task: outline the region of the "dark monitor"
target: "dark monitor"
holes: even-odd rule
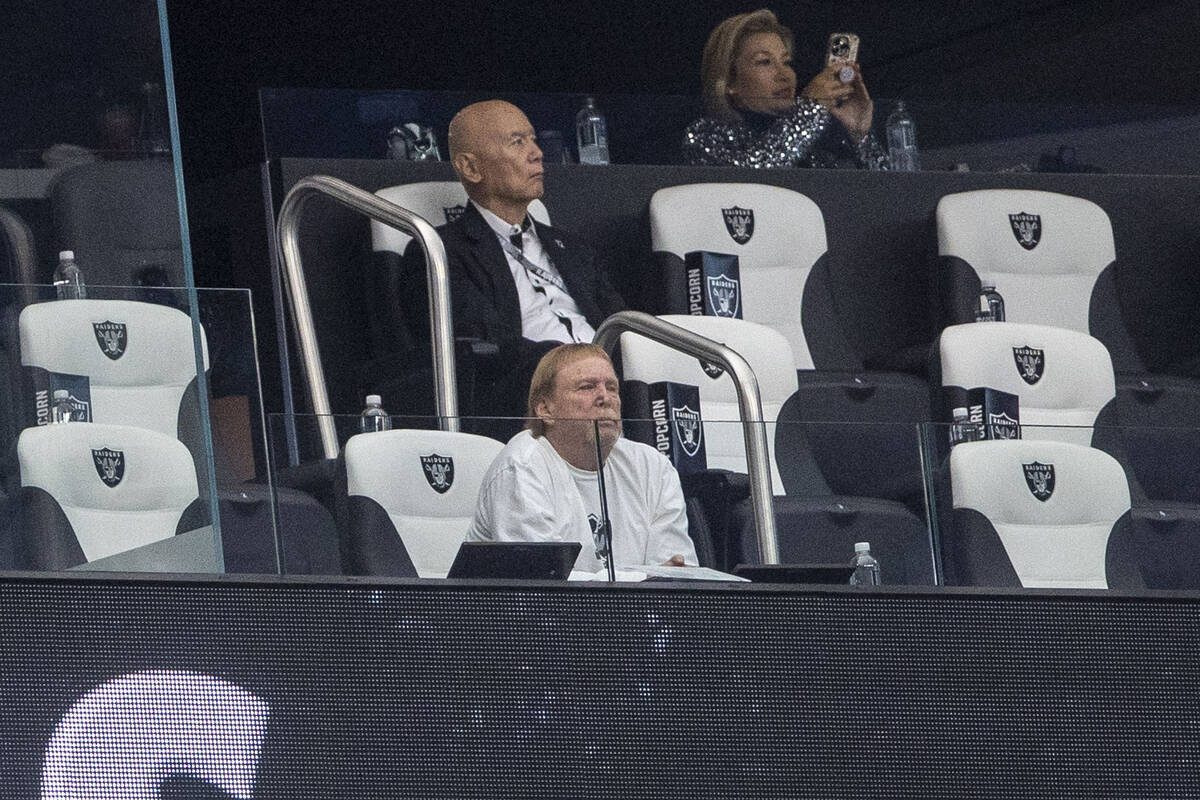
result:
[[[580,542],[463,542],[449,571],[447,578],[565,580],[569,575],[582,546]]]

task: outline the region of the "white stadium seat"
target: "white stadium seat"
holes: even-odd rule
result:
[[[745,473],[747,467],[739,406],[732,378],[723,371],[715,377],[707,372],[698,360],[637,334],[624,333],[620,341],[623,380],[647,383],[666,381],[699,387],[704,423],[704,437],[708,467]],[[795,364],[789,344],[779,332],[755,323],[720,317],[680,315],[664,315],[661,319],[727,345],[747,360],[758,381],[768,441],[774,441],[775,421],[783,404],[797,389]],[[772,447],[770,459],[773,489],[776,494],[785,493]]]
[[[760,184],[730,183],[705,183],[671,187],[656,191],[650,202],[651,241],[669,297],[663,310],[680,311],[686,288],[682,282],[684,257],[690,252],[699,251],[736,255],[739,260],[741,318],[779,330],[790,346],[798,369],[828,366],[819,362],[813,340],[831,338],[828,329],[833,314],[825,284],[816,282],[810,292],[809,280],[828,250],[822,212],[810,198],[792,190]]]
[[[984,386],[1018,396],[1023,438],[1066,440],[1085,445],[1092,443],[1093,428],[1102,412],[1110,407],[1115,395],[1114,371],[1106,347],[1095,338],[1075,331],[1042,325],[1010,323],[971,323],[947,327],[939,337],[938,348],[942,388],[947,410],[965,403],[965,390]]]
[[[943,526],[943,548],[949,582],[962,585],[1073,588],[1135,587],[1141,583],[1135,564],[1128,551],[1130,495],[1122,467],[1111,457],[1097,449],[1064,442],[1011,440],[967,443],[954,448],[949,459],[953,499],[953,518],[948,530]]]
[[[1004,298],[1007,321],[1059,326],[1084,333],[1093,333],[1090,317],[1093,294],[1103,272],[1111,269],[1116,257],[1111,222],[1104,210],[1091,201],[1062,194],[1034,190],[994,189],[948,194],[939,200],[936,211],[938,250],[957,302],[950,312],[952,322],[971,322],[981,283],[993,284]],[[1099,310],[1103,313],[1119,314],[1115,305]]]
[[[375,194],[381,198],[417,214],[437,227],[456,219],[467,203],[467,194],[458,181],[430,181],[388,187],[378,190]],[[376,252],[390,252],[402,255],[412,237],[390,226],[372,219],[371,224],[372,250]],[[539,200],[534,200],[529,206],[529,213],[537,222],[550,225],[549,216],[544,204]]]
[[[26,428],[18,438],[17,453],[21,478],[21,520],[16,530],[23,543],[21,562],[33,569],[65,569],[122,553],[208,525],[208,508],[201,502],[191,454],[183,444],[171,436],[135,427],[82,422]]]
[[[471,434],[416,430],[394,430],[352,436],[344,447],[350,517],[348,550],[350,572],[438,578],[445,577],[473,518],[480,486],[485,472],[503,446],[496,440]]]
[[[90,421],[146,428],[182,440],[194,450],[200,442],[192,320],[183,311],[163,305],[133,301],[89,299],[52,301],[24,307],[19,318],[21,362],[25,370],[33,413],[38,423],[44,422],[53,388],[66,388]],[[208,367],[208,346],[202,330],[203,364]]]

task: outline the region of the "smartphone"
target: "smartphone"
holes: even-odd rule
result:
[[[838,64],[850,64],[858,61],[859,37],[853,33],[833,33],[829,36],[827,51],[827,64],[833,65]]]
[[[829,36],[827,51],[827,64],[836,66],[843,65],[837,75],[843,83],[848,83],[854,80],[854,70],[848,65],[858,60],[859,37],[852,33],[834,33]]]

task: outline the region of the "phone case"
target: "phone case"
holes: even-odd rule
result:
[[[855,33],[832,33],[829,38],[827,50],[827,64],[846,64],[853,63],[858,60],[859,38]]]

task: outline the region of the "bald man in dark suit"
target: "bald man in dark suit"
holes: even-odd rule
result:
[[[438,228],[448,256],[455,336],[487,340],[499,349],[497,374],[484,376],[475,414],[521,417],[525,407],[525,390],[540,356],[561,343],[590,342],[599,324],[609,315],[626,307],[624,300],[610,284],[594,250],[564,231],[534,222],[528,213],[529,204],[543,195],[542,155],[531,124],[519,108],[502,101],[486,101],[463,108],[451,123],[449,133],[450,160],[471,201],[460,219]],[[428,337],[428,302],[424,291],[410,293],[405,315],[414,335]],[[407,248],[400,277],[410,286],[425,286],[424,255],[415,241]],[[519,430],[520,424],[504,427]]]

